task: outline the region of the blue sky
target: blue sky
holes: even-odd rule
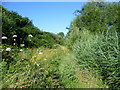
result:
[[[86,2],[3,2],[2,5],[6,8],[8,9],[6,10],[14,11],[23,16],[24,17],[28,17],[33,22],[34,26],[38,27],[40,30],[54,33],[64,32],[65,34],[69,31],[65,28],[68,27],[69,27],[70,23],[73,19],[76,16],[73,14],[75,10],[81,9],[82,7],[85,3]]]
[[[2,2],[90,2],[94,0],[35,0],[33,1],[33,0],[1,0]],[[118,2],[119,0],[103,0],[104,2]],[[96,0],[96,1],[102,1],[102,0]],[[94,1],[95,1],[95,0]]]

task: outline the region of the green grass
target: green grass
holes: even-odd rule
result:
[[[87,31],[81,31],[80,34],[81,38],[78,38],[78,40],[76,40],[76,42],[73,47],[73,50],[75,54],[76,60],[81,69],[85,70],[87,69],[91,71],[98,76],[101,76],[104,83],[110,87],[108,88],[120,88],[119,85],[120,84],[119,79],[120,79],[119,74],[120,67],[119,66],[119,53],[120,53],[118,41],[119,41],[119,38],[117,33],[118,32],[110,30],[112,31],[108,31],[101,33],[103,34],[94,34]]]
[[[78,63],[76,61],[75,55],[68,49],[64,46],[60,46],[55,49],[35,48],[37,49],[26,49],[21,52],[18,52],[17,56],[15,57],[14,58],[16,62],[12,62],[10,65],[9,70],[6,70],[6,62],[4,61],[0,64],[2,68],[2,82],[0,86],[0,88],[40,88],[101,88],[105,87],[101,80],[97,77],[94,77],[94,75],[92,75],[92,73],[85,70],[81,70],[79,67]],[[39,54],[39,52],[43,52],[43,54]],[[23,59],[25,60],[22,60]]]
[[[61,76],[62,81],[64,84],[66,88],[102,88],[106,87],[98,77],[94,77],[94,75],[92,75],[92,73],[86,70],[82,70],[80,69],[78,64],[75,59],[75,55],[72,53],[70,53],[66,56],[64,56],[60,63],[59,69]]]

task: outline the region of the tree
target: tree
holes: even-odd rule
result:
[[[64,33],[63,32],[59,32],[58,35],[62,37],[60,38],[64,38]]]
[[[25,47],[38,47],[42,46],[47,47],[52,47],[54,43],[55,44],[59,44],[62,40],[61,41],[61,37],[59,37],[59,36],[48,32],[44,32],[39,29],[33,25],[31,20],[29,18],[25,17],[23,17],[17,13],[13,11],[9,11],[3,7],[2,8],[2,36],[6,36],[8,38],[6,44],[11,45],[13,45],[14,39],[13,40],[13,35],[17,35],[16,40],[16,41],[18,48],[23,41],[25,45]],[[31,41],[28,36],[30,35],[30,34],[34,36],[31,39]],[[64,34],[60,34],[62,35],[63,38],[64,36]]]
[[[69,31],[66,36],[67,40],[68,40],[69,38],[70,42],[74,43],[76,39],[80,37],[78,33],[80,33],[81,30],[88,30],[93,33],[101,33],[106,31],[111,27],[110,31],[112,29],[113,29],[118,31],[119,33],[119,10],[120,12],[118,5],[118,3],[113,2],[115,3],[99,2],[89,2],[83,6],[81,10],[76,10],[74,14],[76,15],[76,16],[72,22],[71,23]]]

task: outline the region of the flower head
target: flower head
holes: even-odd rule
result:
[[[49,73],[47,72],[49,71],[45,70],[46,73]]]
[[[23,61],[25,59],[20,59]]]
[[[32,37],[34,37],[30,34],[27,36]]]
[[[7,37],[5,36],[3,36],[2,39],[7,39]]]
[[[41,52],[37,53],[40,54],[44,54]]]
[[[11,48],[7,48],[6,51],[11,51]]]
[[[31,59],[31,61],[35,61],[36,60],[36,56],[33,56]]]
[[[21,52],[24,50],[20,49]]]
[[[38,66],[39,66],[39,64],[35,64]]]
[[[22,47],[23,47],[26,45],[24,44],[19,45]]]
[[[48,59],[45,58],[44,60],[46,61]]]
[[[13,35],[13,37],[17,37],[17,35]]]
[[[16,41],[16,39],[13,40]]]

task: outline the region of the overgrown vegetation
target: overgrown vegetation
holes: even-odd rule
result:
[[[78,38],[78,39],[73,47],[73,50],[75,54],[77,59],[76,59],[79,64],[80,68],[84,70],[87,69],[94,71],[99,75],[103,77],[102,78],[105,84],[109,85],[110,88],[119,88],[119,83],[120,85],[119,78],[120,80],[119,75],[120,74],[119,71],[120,70],[119,63],[119,56],[120,50],[118,44],[118,36],[116,31],[110,31],[103,33],[106,35],[101,34],[95,35],[92,34],[88,31],[81,31],[81,38]]]
[[[61,80],[59,78],[60,74],[56,72],[57,66],[55,66],[56,65],[55,58],[52,62],[53,57],[58,57],[57,55],[61,54],[65,54],[61,52],[63,51],[57,51],[60,49],[53,49],[51,50],[47,49],[43,51],[41,50],[43,49],[30,49],[26,50],[21,51],[23,52],[18,52],[17,56],[18,57],[14,58],[14,61],[10,63],[9,71],[7,68],[7,63],[3,60],[2,64],[1,62],[2,71],[3,69],[1,76],[2,74],[2,82],[0,87],[7,88],[50,88],[48,87],[55,88],[61,88],[65,86],[63,84],[62,86]],[[57,53],[59,54],[54,54]],[[48,54],[49,52],[49,56]],[[42,54],[43,53],[45,54]],[[57,61],[58,63],[58,60]],[[54,64],[54,67],[53,66]]]
[[[75,13],[76,16],[72,22],[70,26],[69,31],[65,37],[63,32],[56,34],[58,35],[47,32],[40,31],[37,27],[36,28],[28,18],[24,18],[15,12],[11,12],[2,7],[2,18],[3,22],[2,26],[2,36],[3,42],[0,48],[2,55],[2,61],[0,64],[1,70],[2,70],[0,78],[2,78],[0,88],[102,88],[119,89],[120,79],[120,66],[119,68],[120,62],[119,63],[120,55],[119,57],[120,49],[120,31],[118,26],[119,24],[119,14],[120,6],[116,3],[94,2],[89,2],[83,6],[82,10],[76,10]]]
[[[51,47],[55,44],[62,44],[61,40],[63,39],[58,35],[52,33],[40,31],[38,28],[33,25],[31,19],[30,21],[27,17],[23,17],[18,14],[18,13],[11,11],[11,12],[7,10],[3,7],[2,8],[2,36],[6,36],[7,38],[7,40],[2,42],[4,45],[4,43],[6,44],[13,45],[14,41],[15,43],[14,39],[16,39],[16,43],[19,48],[21,44],[22,44],[26,45],[23,47],[38,47],[42,46],[44,47],[53,48]],[[15,35],[17,35],[17,37],[12,37]]]
[[[120,72],[119,71],[120,69],[119,64],[120,66],[119,59],[120,59],[119,56],[120,51],[119,46],[120,48],[120,41],[119,43],[120,37],[120,31],[118,27],[119,21],[118,17],[120,5],[119,7],[118,3],[107,3],[99,2],[101,3],[95,2],[91,3],[91,2],[83,6],[82,10],[76,10],[76,12],[74,12],[78,15],[76,17],[71,23],[70,29],[66,37],[66,41],[68,45],[69,48],[75,53],[76,59],[77,62],[81,69],[85,70],[87,69],[91,71],[93,71],[100,76],[102,76],[103,82],[109,86],[109,88],[120,88],[119,84],[120,84],[119,79],[120,81],[120,75],[119,77]]]

